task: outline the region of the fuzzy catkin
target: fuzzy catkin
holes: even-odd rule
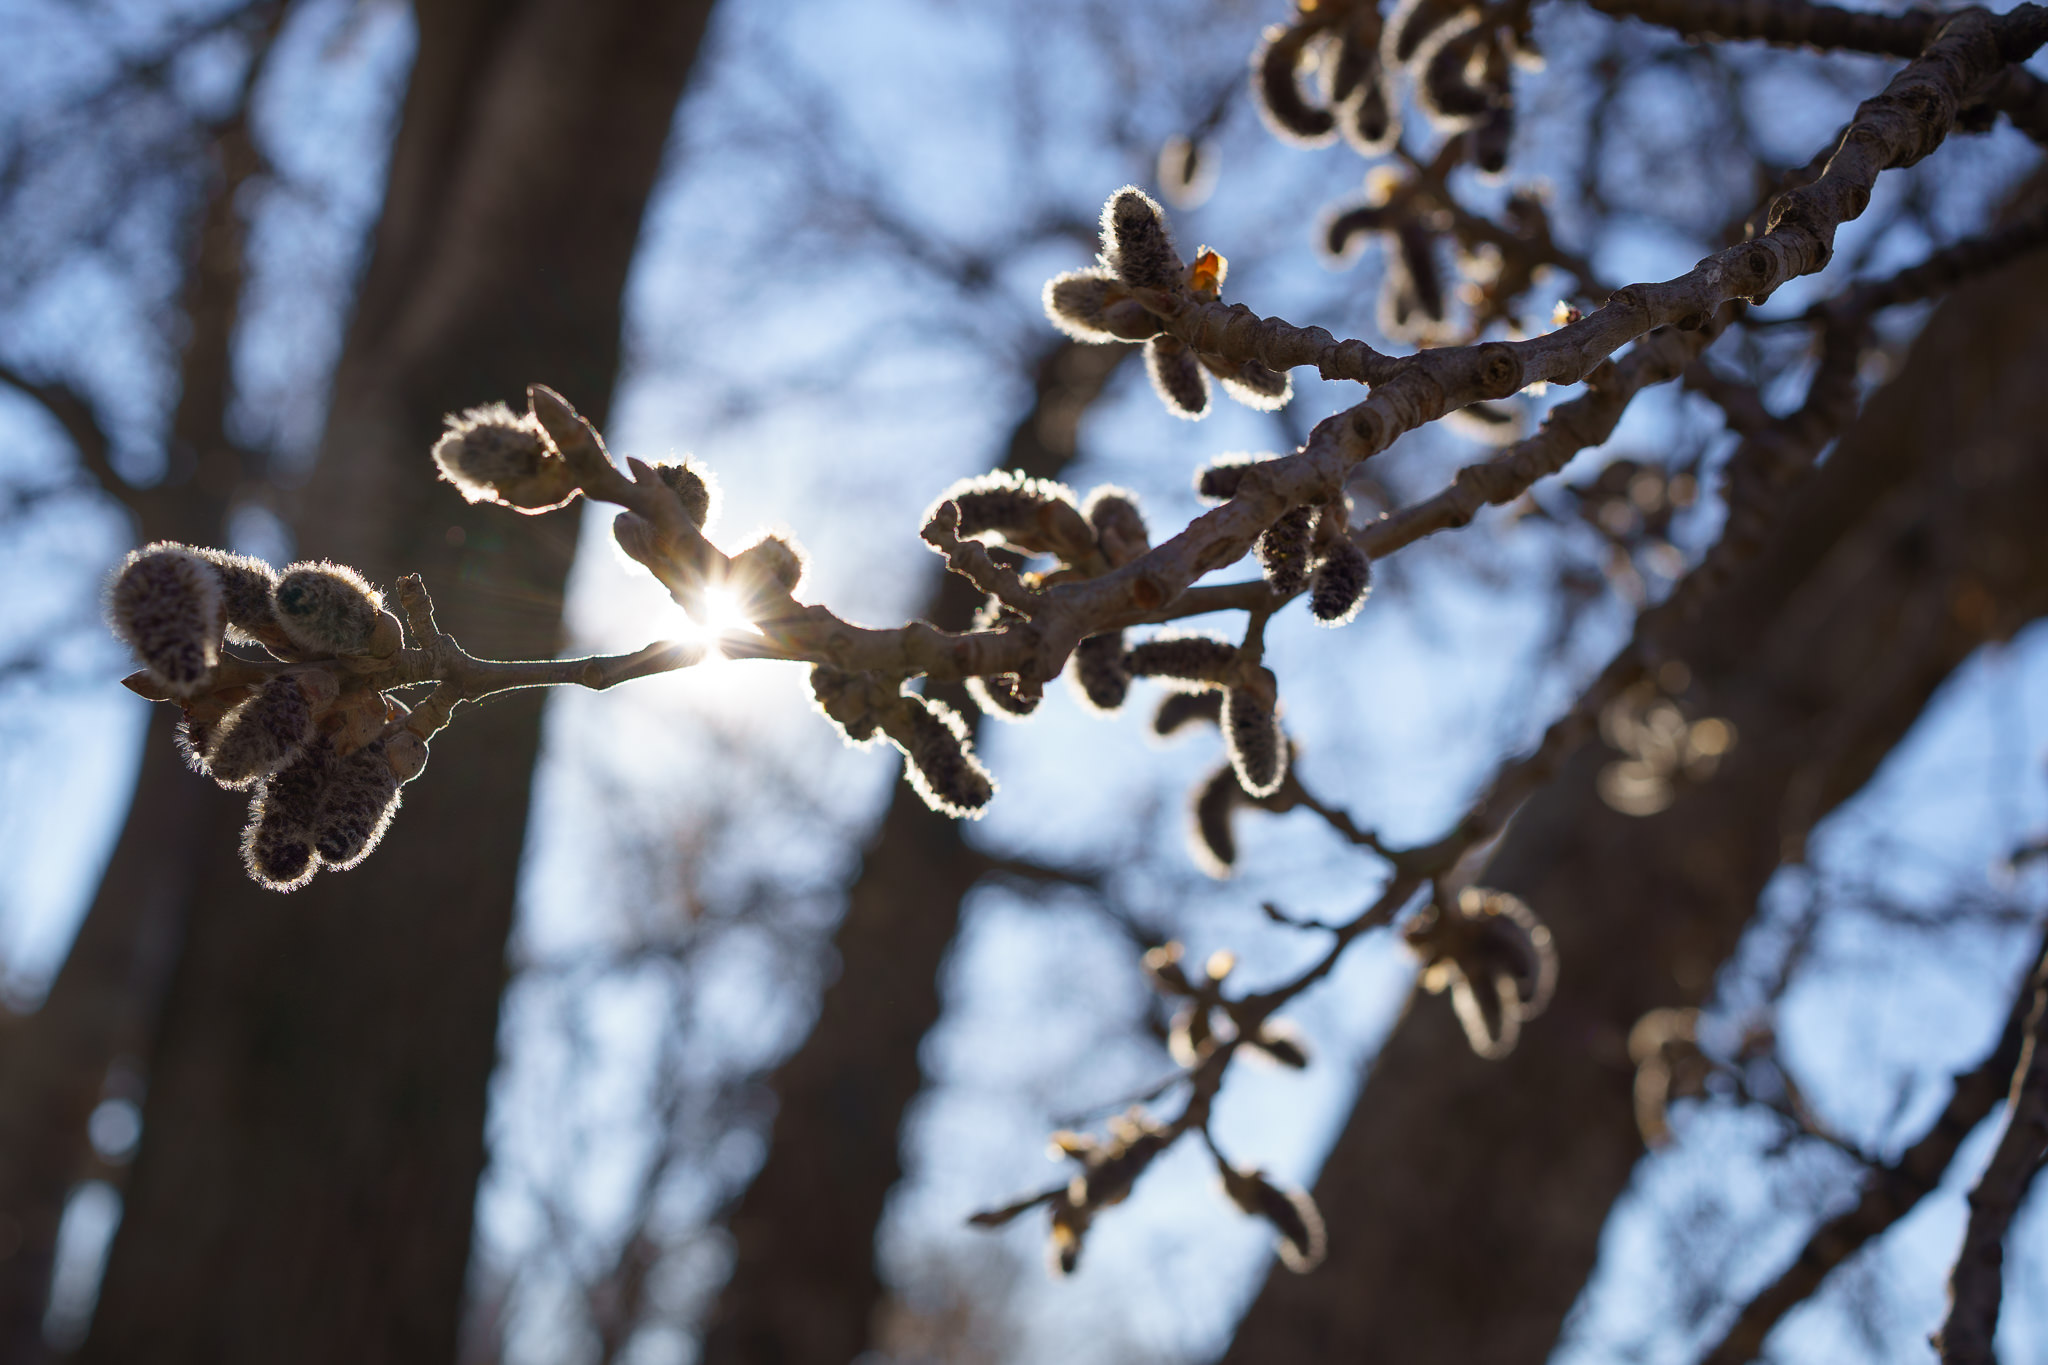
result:
[[[1226,393],[1234,400],[1257,411],[1275,411],[1285,406],[1291,398],[1291,378],[1287,374],[1269,369],[1255,360],[1233,361],[1201,352],[1198,356],[1201,365],[1220,382]]]
[[[711,520],[716,510],[718,490],[715,480],[707,468],[685,461],[656,464],[653,468],[658,478],[675,493],[681,502],[686,516],[701,531]]]
[[[1274,591],[1285,596],[1296,595],[1306,584],[1309,576],[1311,548],[1315,517],[1315,506],[1306,504],[1288,510],[1262,533],[1256,543],[1255,550],[1266,580]]]
[[[323,739],[307,746],[290,764],[261,782],[250,808],[250,819],[244,831],[242,850],[245,867],[253,879],[270,891],[289,892],[308,883],[319,867],[314,848],[313,828],[333,766],[332,751]]]
[[[1209,689],[1196,692],[1173,691],[1167,694],[1160,702],[1152,722],[1153,733],[1161,737],[1172,736],[1188,725],[1203,722],[1220,725],[1222,695],[1219,691]]]
[[[1078,341],[1097,345],[1118,340],[1143,341],[1162,331],[1161,321],[1133,297],[1126,285],[1103,267],[1068,272],[1050,279],[1042,291],[1046,315],[1056,328]]]
[[[1207,414],[1209,403],[1209,381],[1205,370],[1195,352],[1175,337],[1161,334],[1146,343],[1145,356],[1148,376],[1162,401],[1173,414],[1191,420],[1198,420]]]
[[[1300,77],[1312,44],[1323,36],[1314,25],[1299,23],[1290,26],[1274,25],[1265,30],[1261,47],[1253,54],[1253,88],[1259,112],[1270,129],[1283,140],[1304,146],[1327,144],[1334,132],[1335,118],[1329,110],[1309,103],[1302,92]]]
[[[325,866],[339,870],[351,869],[375,850],[399,804],[400,783],[387,758],[382,740],[355,752],[335,763],[313,823],[314,846]]]
[[[212,566],[221,584],[228,639],[237,644],[259,643],[261,635],[279,630],[272,606],[272,593],[279,574],[272,566],[259,559],[218,550],[201,548],[194,551]]]
[[[912,786],[934,811],[956,818],[977,818],[983,811],[994,793],[994,781],[972,752],[964,722],[957,713],[942,703],[907,694],[907,734],[896,738],[907,759]]]
[[[1235,496],[1246,471],[1262,460],[1258,457],[1221,456],[1200,470],[1196,478],[1196,490],[1199,496],[1209,500],[1223,501]]]
[[[1246,794],[1259,799],[1278,791],[1286,773],[1287,747],[1279,727],[1273,699],[1274,692],[1270,671],[1263,670],[1262,685],[1228,687],[1223,700],[1223,729],[1227,753]]]
[[[968,678],[965,685],[970,695],[983,712],[1005,720],[1025,718],[1034,713],[1042,700],[1042,690],[1024,688],[1020,678],[1014,674],[1003,674],[987,677],[976,676]]]
[[[383,597],[354,569],[327,561],[307,561],[288,566],[273,589],[272,602],[277,619],[294,645],[318,655],[345,655],[369,653],[383,616]]]
[[[925,515],[926,522],[948,500],[956,506],[959,516],[956,533],[963,538],[997,535],[1025,549],[1052,549],[1055,542],[1082,536],[1093,539],[1074,504],[1073,491],[1062,483],[1001,471],[958,481],[939,495]]]
[[[222,786],[231,789],[243,788],[283,767],[314,738],[316,707],[331,703],[339,692],[333,676],[317,672],[271,678],[256,695],[229,712],[213,729],[205,756],[205,770]]]
[[[117,571],[107,597],[107,618],[116,635],[129,645],[155,681],[173,696],[188,697],[204,690],[219,659],[219,646],[226,624],[222,585],[212,565],[188,547],[161,541],[131,553]]]
[[[794,593],[802,582],[806,568],[806,559],[800,547],[787,537],[771,534],[733,554],[731,562],[731,577],[743,594],[750,595],[772,582],[785,593]]]
[[[1237,665],[1238,649],[1226,641],[1211,637],[1174,635],[1155,638],[1132,647],[1125,653],[1124,666],[1132,676],[1155,677],[1205,685],[1220,685],[1229,679]]]
[[[1126,186],[1111,197],[1104,209],[1102,228],[1105,262],[1127,286],[1171,291],[1181,286],[1184,266],[1172,243],[1160,205],[1136,186]]]
[[[1094,531],[1097,543],[1112,568],[1119,568],[1142,555],[1150,548],[1149,533],[1133,492],[1111,485],[1104,485],[1091,491],[1081,510],[1084,518]]]
[[[1340,537],[1332,543],[1315,570],[1310,584],[1310,610],[1317,622],[1334,627],[1343,625],[1354,619],[1371,591],[1371,561],[1364,551],[1347,538]]]
[[[1118,630],[1085,637],[1076,648],[1073,657],[1073,676],[1077,689],[1090,707],[1102,713],[1112,713],[1119,709],[1128,695],[1132,675],[1125,666],[1123,632]]]
[[[1191,848],[1197,862],[1208,875],[1222,879],[1232,875],[1237,853],[1231,818],[1245,796],[1232,766],[1226,765],[1214,771],[1198,789],[1192,805]]]
[[[501,402],[446,416],[445,429],[431,451],[442,478],[456,487],[468,503],[493,502],[527,512],[540,512],[563,506],[578,495],[573,471],[548,442],[536,417],[516,412]]]

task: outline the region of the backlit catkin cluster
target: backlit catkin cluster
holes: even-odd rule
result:
[[[242,852],[250,876],[271,890],[288,891],[304,885],[322,868],[353,868],[376,846],[398,805],[400,786],[423,770],[427,754],[426,738],[397,726],[406,713],[403,704],[365,683],[355,664],[391,658],[403,644],[399,621],[384,609],[382,596],[351,568],[326,562],[302,562],[279,572],[256,558],[161,542],[131,553],[116,572],[106,598],[112,630],[134,650],[153,689],[182,707],[177,740],[190,765],[225,788],[251,794]],[[222,653],[226,643],[258,648],[282,668],[253,668]]]

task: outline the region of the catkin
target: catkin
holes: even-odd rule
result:
[[[1334,134],[1335,118],[1329,110],[1308,103],[1301,86],[1302,68],[1312,56],[1310,46],[1323,36],[1315,24],[1298,22],[1291,26],[1274,25],[1265,30],[1260,47],[1252,54],[1253,86],[1257,108],[1270,130],[1285,141],[1304,146],[1316,146],[1329,142]]]
[[[376,742],[336,762],[325,790],[314,823],[314,846],[324,864],[339,871],[355,867],[376,848],[399,804],[399,781],[387,759],[383,742]]]
[[[891,734],[908,759],[908,774],[914,788],[933,810],[955,818],[978,818],[992,797],[995,783],[973,754],[965,724],[957,712],[939,702],[905,694],[904,728]]]
[[[1258,411],[1276,411],[1285,406],[1291,397],[1291,377],[1287,374],[1269,369],[1255,360],[1233,361],[1201,352],[1198,357],[1202,366],[1220,382],[1226,394],[1239,403]]]
[[[1291,596],[1302,590],[1308,579],[1316,510],[1313,505],[1305,504],[1290,509],[1267,528],[1256,542],[1255,551],[1267,582],[1274,591],[1284,596]]]
[[[1310,612],[1319,623],[1334,627],[1344,625],[1354,618],[1370,593],[1371,583],[1371,561],[1364,551],[1349,539],[1340,537],[1331,544],[1314,571],[1310,587]]]
[[[1275,685],[1270,670],[1260,669],[1261,676],[1251,684],[1226,688],[1223,704],[1223,729],[1227,754],[1246,794],[1261,799],[1277,791],[1286,774],[1287,746],[1280,729],[1275,709]]]
[[[1145,341],[1162,330],[1160,320],[1135,299],[1128,287],[1105,268],[1098,267],[1064,273],[1049,280],[1043,290],[1043,304],[1048,319],[1062,332],[1080,342],[1098,344],[1120,340]]]
[[[371,652],[384,614],[382,596],[353,568],[325,561],[289,565],[273,588],[272,603],[275,616],[293,644],[315,655],[351,655]]]
[[[1174,247],[1160,205],[1136,186],[1126,186],[1111,197],[1104,208],[1102,228],[1104,262],[1130,287],[1173,291],[1181,285],[1184,266]]]
[[[1238,649],[1226,641],[1205,636],[1171,635],[1148,640],[1129,649],[1124,656],[1124,667],[1132,676],[1155,677],[1205,685],[1220,685],[1231,677],[1237,665]]]
[[[131,553],[117,571],[107,597],[107,618],[116,635],[129,645],[155,681],[173,696],[188,697],[204,690],[219,659],[219,647],[226,623],[221,580],[210,563],[185,546],[161,541]]]
[[[214,728],[205,755],[205,770],[222,786],[231,789],[245,787],[283,767],[313,739],[316,711],[334,702],[339,685],[330,673],[316,671],[272,678],[255,695],[228,713]]]
[[[250,807],[250,819],[244,831],[242,850],[245,867],[253,879],[270,891],[289,892],[308,883],[319,867],[314,848],[313,828],[333,765],[332,751],[323,739],[307,746],[291,763],[262,782]]]
[[[504,403],[494,403],[445,417],[446,428],[431,451],[441,475],[470,503],[493,502],[533,514],[563,506],[578,495],[575,478],[566,461],[550,446],[536,417],[515,412]]]
[[[273,612],[271,597],[278,575],[273,567],[259,559],[218,550],[201,548],[194,551],[212,566],[221,584],[228,639],[237,644],[261,643],[264,635],[275,635],[279,627]]]
[[[1200,787],[1192,804],[1191,849],[1199,866],[1211,876],[1222,879],[1232,875],[1237,854],[1231,817],[1245,798],[1234,768],[1226,764],[1213,772]]]
[[[1077,689],[1088,705],[1099,712],[1112,713],[1119,709],[1128,695],[1132,674],[1125,666],[1123,632],[1118,630],[1101,633],[1084,638],[1073,652],[1073,676]]]
[[[656,464],[653,468],[657,477],[678,496],[687,518],[701,530],[712,521],[717,507],[718,489],[715,479],[708,468],[685,461]]]
[[[1211,689],[1195,692],[1174,691],[1167,694],[1161,701],[1155,713],[1152,725],[1153,732],[1162,738],[1173,735],[1189,724],[1203,721],[1220,725],[1222,694],[1218,691]]]
[[[1160,335],[1147,342],[1145,353],[1148,375],[1156,391],[1171,413],[1190,420],[1198,420],[1207,414],[1209,403],[1209,384],[1207,373],[1195,352],[1177,338],[1169,335]]]

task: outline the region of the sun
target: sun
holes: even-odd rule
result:
[[[749,615],[744,594],[736,584],[714,586],[702,593],[696,613],[688,612],[671,600],[663,601],[652,624],[661,638],[703,645],[707,650],[707,660],[725,657],[718,644],[723,637],[735,634],[761,634]]]

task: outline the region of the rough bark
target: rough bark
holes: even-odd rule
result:
[[[847,911],[833,942],[840,972],[825,992],[812,1034],[772,1078],[778,1109],[767,1159],[730,1218],[736,1267],[714,1311],[703,1349],[703,1365],[844,1365],[867,1347],[885,1291],[875,1264],[875,1236],[888,1192],[900,1177],[899,1135],[904,1113],[919,1088],[918,1045],[940,1014],[939,969],[958,926],[961,903],[988,867],[963,838],[960,824],[931,813],[904,783],[898,783],[849,894]],[[1076,425],[1129,348],[1061,343],[1039,361],[1033,406],[1015,429],[1001,467],[1057,478],[1075,455]],[[981,600],[965,579],[948,574],[936,585],[925,618],[952,629],[966,626]],[[947,698],[974,714],[963,695]]]
[[[383,848],[356,872],[326,875],[287,900],[256,890],[235,861],[236,805],[187,774],[142,788],[121,847],[178,843],[193,850],[192,888],[173,887],[186,928],[152,1055],[144,1138],[84,1359],[215,1362],[440,1360],[453,1359],[512,904],[538,736],[538,702],[521,699],[465,714],[441,739]],[[574,544],[573,519],[532,522],[469,508],[432,480],[426,453],[444,411],[519,393],[543,378],[601,417],[617,366],[621,291],[678,97],[708,18],[709,3],[442,0],[418,5],[419,44],[371,261],[337,371],[331,414],[299,528],[301,553],[341,558],[386,584],[400,570],[423,570],[449,626],[473,648],[501,657],[549,653],[558,645],[560,589]],[[118,854],[108,885],[134,873]]]
[[[1503,1063],[1477,1060],[1441,1002],[1423,1000],[1402,1019],[1381,1053],[1315,1190],[1331,1229],[1329,1262],[1312,1277],[1270,1276],[1224,1359],[1533,1362],[1545,1359],[1595,1263],[1601,1231],[1642,1150],[1632,1114],[1626,1033],[1649,1008],[1699,1004],[1751,916],[1761,888],[1811,824],[1858,789],[1908,729],[1936,688],[1971,651],[2048,610],[2048,545],[2037,532],[2048,498],[2048,469],[2034,455],[2048,410],[2048,323],[2027,303],[2048,288],[2048,264],[2036,258],[1967,287],[1939,309],[1896,378],[1879,392],[1804,493],[1764,556],[1674,642],[1715,714],[1732,719],[1741,741],[1719,773],[1652,818],[1623,817],[1600,802],[1593,779],[1611,752],[1583,752],[1512,826],[1486,880],[1525,897],[1552,928],[1562,957],[1558,997]]]

